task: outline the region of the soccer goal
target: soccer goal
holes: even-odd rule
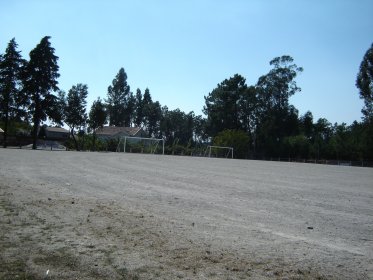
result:
[[[126,136],[120,138],[118,144],[116,151],[118,152],[122,152],[127,153],[125,152],[136,153],[141,153],[160,154],[164,155],[164,149],[165,151],[164,144],[164,139],[149,138],[143,137],[134,137]],[[160,144],[161,141],[161,146]]]
[[[208,146],[205,152],[205,156],[212,157],[227,158],[231,157],[233,159],[234,154],[234,150],[233,147],[214,146]]]

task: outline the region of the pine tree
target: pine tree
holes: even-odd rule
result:
[[[128,113],[132,113],[128,109],[128,103],[130,96],[130,87],[127,83],[127,75],[124,69],[121,68],[115,78],[112,82],[112,85],[108,87],[107,99],[105,100],[107,104],[109,119],[109,126],[123,126],[128,125],[129,119]]]
[[[136,92],[135,101],[135,117],[134,124],[138,127],[140,127],[142,125],[143,119],[143,103],[141,90],[138,88]]]
[[[36,149],[37,138],[39,127],[41,122],[46,120],[47,117],[54,118],[54,109],[57,102],[57,97],[51,93],[58,90],[58,83],[57,78],[60,76],[58,72],[59,68],[57,62],[58,58],[54,53],[55,50],[51,46],[49,41],[50,37],[46,35],[40,42],[30,53],[30,59],[25,69],[24,90],[30,100],[28,107],[29,111],[32,115],[33,129],[32,133],[33,137],[33,149]]]
[[[100,98],[99,96],[98,99],[94,101],[91,107],[91,109],[89,113],[89,118],[88,122],[89,126],[93,131],[93,145],[94,151],[96,148],[96,129],[100,127],[103,127],[105,123],[106,125],[107,119],[107,114],[105,106],[102,102]]]
[[[3,145],[5,149],[7,145],[8,126],[11,119],[16,119],[20,120],[25,114],[25,111],[23,107],[24,100],[21,95],[22,83],[22,72],[25,62],[25,61],[21,56],[20,51],[17,51],[17,44],[14,37],[8,44],[4,55],[0,59],[0,87],[1,91],[0,100],[0,116],[4,123],[4,134]]]

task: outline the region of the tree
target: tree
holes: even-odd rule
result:
[[[105,106],[102,102],[99,96],[98,99],[94,101],[91,107],[89,114],[89,118],[88,122],[89,126],[93,131],[93,148],[95,151],[96,147],[96,129],[101,127],[102,128],[107,122],[107,114]]]
[[[130,119],[132,111],[131,104],[132,100],[130,94],[130,87],[127,83],[127,75],[124,69],[125,68],[121,68],[115,78],[112,82],[112,85],[108,87],[107,100],[105,100],[107,104],[109,120],[109,126],[130,126]]]
[[[356,85],[359,90],[360,98],[364,100],[364,107],[362,111],[365,121],[373,122],[373,43],[365,54],[361,63],[358,75],[357,76]]]
[[[309,111],[307,111],[300,119],[300,121],[301,129],[304,135],[309,139],[312,137],[313,133],[314,126],[313,125],[313,116],[311,112]]]
[[[293,63],[293,58],[289,56],[281,56],[273,59],[270,63],[273,67],[268,74],[261,76],[258,81],[256,87],[257,104],[256,113],[257,125],[255,139],[258,149],[264,154],[268,156],[280,156],[281,152],[281,144],[284,137],[296,135],[298,130],[297,121],[297,111],[294,107],[289,105],[289,97],[302,90],[297,86],[295,79],[298,73],[303,72],[302,68]]]
[[[259,93],[259,96],[262,102],[262,106],[268,111],[274,108],[277,109],[287,109],[289,105],[288,101],[290,97],[301,90],[297,85],[295,79],[298,73],[302,72],[303,68],[298,66],[293,63],[294,59],[290,56],[285,55],[283,56],[274,58],[269,64],[274,67],[269,73],[260,77],[257,83],[257,89]]]
[[[329,150],[329,142],[331,138],[333,133],[332,129],[332,125],[329,121],[324,118],[319,118],[315,124],[314,125],[313,145],[312,150],[314,157],[318,159],[323,158],[328,158],[330,153]]]
[[[134,111],[135,115],[134,124],[138,127],[140,127],[142,125],[143,121],[143,103],[141,90],[139,88],[136,90],[135,103],[135,109]]]
[[[229,79],[225,79],[222,83],[218,84],[207,97],[205,95],[205,104],[203,111],[207,116],[207,132],[211,137],[226,129],[242,129],[242,115],[240,112],[240,101],[242,104],[242,97],[247,88],[245,81],[245,78],[240,75],[236,74]]]
[[[149,130],[149,121],[151,113],[152,105],[153,102],[152,99],[149,88],[146,88],[142,99],[141,106],[142,110],[141,112],[142,122],[141,122],[145,129]]]
[[[178,143],[182,145],[186,145],[193,140],[194,128],[194,112],[189,112],[191,113],[186,114],[179,109],[169,111],[167,107],[162,107],[162,114],[161,129],[166,141],[166,144],[171,144],[177,139]]]
[[[234,151],[234,157],[237,158],[248,158],[250,139],[246,132],[241,130],[224,130],[216,135],[213,140],[213,144],[217,146],[233,147]]]
[[[150,103],[147,107],[147,116],[146,114],[147,122],[147,129],[150,137],[159,137],[160,135],[160,124],[162,116],[162,111],[160,103],[157,101]]]
[[[10,120],[25,115],[22,104],[24,100],[21,95],[22,83],[22,72],[25,62],[25,61],[21,56],[20,51],[17,51],[17,44],[14,37],[8,44],[4,55],[0,57],[0,89],[1,93],[0,98],[0,116],[4,123],[4,136],[3,143],[5,149],[7,145],[8,125]]]
[[[256,93],[256,89],[254,86],[250,86],[245,89],[247,90],[242,91],[241,95],[239,96],[238,105],[239,110],[238,115],[242,129],[250,134],[254,134],[258,121],[258,116],[257,112],[258,108],[258,102]]]
[[[24,81],[24,93],[28,95],[30,101],[28,105],[29,112],[32,115],[33,129],[32,133],[33,137],[33,149],[36,149],[37,136],[39,127],[41,121],[45,121],[47,117],[54,118],[53,113],[57,99],[57,97],[50,92],[58,90],[58,83],[57,79],[59,75],[58,71],[59,67],[57,63],[58,58],[54,53],[55,50],[51,46],[49,41],[50,37],[46,35],[40,42],[30,53],[30,59],[26,66]]]
[[[310,142],[308,138],[304,135],[302,134],[301,134],[293,136],[285,137],[283,141],[285,151],[287,152],[287,156],[293,158],[293,157],[306,159],[309,157],[310,147]]]
[[[84,84],[78,84],[72,87],[69,91],[66,98],[65,117],[65,122],[70,128],[73,139],[77,150],[78,150],[79,152],[80,148],[75,137],[75,129],[79,129],[85,126],[87,120],[86,107],[87,103],[86,99],[88,95],[88,86]]]

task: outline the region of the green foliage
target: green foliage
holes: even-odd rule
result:
[[[3,144],[4,148],[7,147],[7,139],[9,123],[11,120],[20,121],[26,117],[24,98],[22,95],[22,73],[25,62],[22,58],[20,52],[16,50],[18,46],[14,38],[8,43],[4,56],[0,56],[0,118],[3,122],[4,133]]]
[[[100,127],[103,127],[107,122],[107,114],[105,106],[102,102],[99,96],[98,99],[94,101],[92,105],[89,113],[89,117],[88,122],[89,126],[93,131]]]
[[[135,100],[134,121],[135,126],[139,127],[142,125],[143,119],[143,100],[141,90],[138,88],[136,92]]]
[[[357,74],[356,86],[359,88],[360,98],[364,100],[364,107],[362,111],[366,121],[373,122],[373,43],[365,54],[361,63],[358,75]]]
[[[146,131],[147,130],[150,137],[159,137],[160,135],[160,124],[162,116],[162,111],[160,103],[158,101],[154,102],[152,100],[149,89],[147,88],[144,93],[144,95],[142,101],[142,124]]]
[[[86,103],[87,105],[86,99],[88,95],[88,86],[84,84],[77,84],[76,86],[72,86],[67,95],[64,110],[65,119],[65,123],[70,127],[71,133],[77,150],[80,150],[80,146],[78,145],[78,141],[76,141],[75,134],[76,129],[81,130],[85,125],[87,120],[86,107]]]
[[[96,150],[96,129],[105,126],[103,125],[107,123],[107,114],[105,106],[102,102],[100,98],[98,96],[98,99],[94,101],[91,107],[91,109],[89,113],[89,117],[88,122],[89,128],[93,130],[93,133],[92,150]]]
[[[259,92],[260,101],[262,105],[267,111],[271,111],[273,109],[287,109],[289,105],[289,97],[293,95],[297,92],[301,90],[297,85],[295,79],[298,73],[302,72],[303,68],[299,67],[295,64],[293,64],[293,58],[285,55],[286,56],[277,57],[273,59],[269,64],[274,67],[269,73],[260,77],[257,83],[257,89]]]
[[[127,75],[124,69],[125,68],[121,68],[112,83],[108,88],[107,99],[105,100],[107,104],[108,113],[109,119],[109,124],[112,126],[129,126],[131,118],[130,117],[133,112],[134,103],[134,99],[132,93],[130,93],[130,87],[127,83]]]
[[[224,130],[216,135],[213,140],[213,144],[216,146],[234,147],[234,157],[237,158],[247,158],[249,154],[249,151],[250,139],[246,132],[245,132],[241,130]]]
[[[297,158],[308,159],[309,157],[311,145],[310,147],[310,140],[304,135],[300,134],[300,135],[286,137],[283,141],[284,146],[282,147],[285,149],[283,155],[287,153],[289,158]]]
[[[65,123],[72,129],[83,127],[85,124],[87,119],[86,108],[87,103],[86,99],[88,95],[88,86],[84,84],[77,84],[76,86],[72,86],[68,93],[66,98],[65,113]]]
[[[207,116],[207,127],[206,127],[208,135],[212,136],[226,129],[242,129],[242,124],[240,118],[243,114],[244,115],[238,103],[243,100],[245,96],[244,94],[247,89],[245,78],[237,74],[229,79],[225,79],[222,83],[218,84],[216,88],[205,98],[205,105],[203,111]]]
[[[24,92],[30,95],[28,97],[29,102],[28,107],[29,112],[32,116],[33,128],[33,149],[36,149],[37,132],[41,121],[45,121],[47,117],[54,117],[53,112],[58,98],[51,93],[58,90],[58,84],[57,79],[59,75],[58,71],[59,67],[57,63],[58,58],[54,53],[54,48],[52,48],[49,41],[50,37],[46,35],[40,42],[30,53],[30,59],[25,68],[24,85]]]
[[[255,145],[256,151],[266,156],[281,156],[282,149],[281,144],[284,143],[284,138],[299,134],[299,128],[298,113],[297,109],[289,104],[289,97],[302,90],[297,86],[295,79],[298,73],[303,72],[302,68],[293,63],[293,58],[289,56],[281,56],[274,59],[269,63],[274,67],[269,73],[260,77],[257,83],[256,88],[257,103],[256,108],[256,120],[255,137],[256,141]]]
[[[178,109],[169,111],[167,107],[162,107],[162,115],[161,128],[163,136],[166,141],[166,145],[173,143],[177,139],[178,143],[182,145],[187,145],[193,139],[193,135],[195,130],[195,119],[194,112],[189,112],[191,113],[186,114]]]

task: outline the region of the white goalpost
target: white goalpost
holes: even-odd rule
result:
[[[234,151],[233,147],[215,146],[208,146],[205,152],[205,156],[212,157],[212,156],[217,157],[220,155],[224,156],[226,158],[231,157],[233,160],[234,155]]]
[[[164,139],[151,138],[143,137],[136,137],[126,136],[120,138],[118,144],[116,151],[119,152],[132,152],[132,149],[141,149],[141,153],[145,152],[144,151],[144,150],[151,154],[155,154],[159,149],[161,149],[160,153],[164,156],[165,146]],[[162,146],[160,148],[159,143],[162,142]],[[129,150],[128,149],[128,145],[129,147],[130,145]]]

